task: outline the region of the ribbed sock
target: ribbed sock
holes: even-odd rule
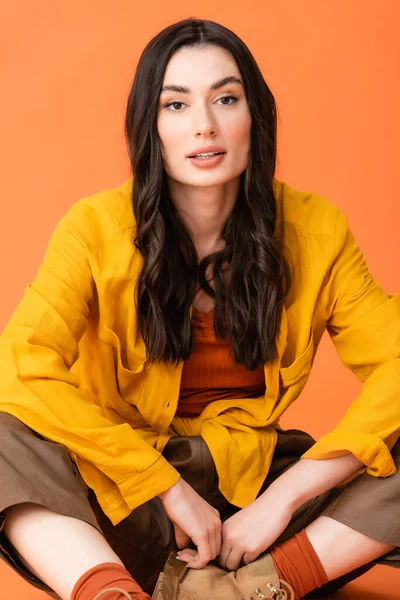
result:
[[[115,563],[103,563],[92,568],[82,575],[75,585],[72,592],[70,600],[92,600],[99,592],[112,587],[120,588],[132,595],[133,600],[151,600],[149,595],[145,593],[124,567]],[[126,596],[118,592],[111,592],[102,596],[99,600],[126,600]]]
[[[301,599],[304,595],[328,582],[328,578],[321,562],[307,536],[305,530],[302,531],[283,543],[271,549],[271,555],[276,569],[281,579],[287,582],[293,587],[295,594],[295,600]]]

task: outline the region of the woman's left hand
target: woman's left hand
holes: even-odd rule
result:
[[[289,502],[279,494],[275,494],[272,485],[267,491],[254,501],[231,517],[222,524],[222,546],[219,559],[220,565],[229,570],[234,571],[238,569],[242,561],[246,563],[252,562],[263,552],[272,545],[289,524],[294,510]]]
[[[252,562],[263,552],[269,548],[286,528],[289,523],[297,505],[288,492],[284,495],[275,481],[260,497],[225,521],[222,525],[222,544],[219,559],[221,566],[231,571],[235,571],[240,567],[242,560],[245,564]],[[179,552],[179,559],[190,562],[195,556],[197,551],[187,548]]]

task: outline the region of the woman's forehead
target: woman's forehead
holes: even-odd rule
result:
[[[199,89],[205,87],[209,90],[215,82],[229,76],[234,77],[241,81],[240,72],[231,54],[225,49],[214,45],[201,48],[195,47],[183,48],[179,50],[172,56],[167,65],[163,81],[163,89],[169,86],[180,86],[192,89]]]

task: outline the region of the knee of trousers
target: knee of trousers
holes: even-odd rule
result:
[[[2,463],[4,459],[12,464],[21,464],[21,452],[23,455],[24,451],[32,452],[28,448],[33,445],[36,438],[39,442],[39,437],[30,428],[17,418],[7,413],[0,412],[0,437],[1,441],[0,448],[0,460]]]
[[[22,464],[22,459],[26,453],[32,459],[32,453],[36,455],[37,449],[47,444],[52,444],[52,442],[48,441],[31,429],[19,419],[7,413],[0,412],[0,437],[1,441],[0,450],[0,460],[5,457],[13,463]],[[53,444],[61,446],[61,444]]]
[[[84,496],[88,494],[88,489],[71,458],[67,448],[63,445],[46,439],[39,435],[14,416],[0,411],[0,480],[7,482],[0,490],[0,511],[13,504],[24,502],[34,502],[47,506],[54,498],[55,505],[67,504],[71,496],[75,495]]]

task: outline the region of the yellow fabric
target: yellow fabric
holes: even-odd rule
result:
[[[385,293],[371,275],[343,214],[333,203],[318,194],[296,191],[283,181],[274,180],[278,212],[275,235],[284,242],[286,256],[293,270],[292,288],[285,304],[278,341],[278,359],[264,367],[267,392],[259,398],[227,399],[210,403],[198,418],[175,418],[183,361],[177,366],[161,363],[144,368],[145,346],[137,330],[137,316],[134,309],[134,287],[143,259],[133,243],[135,226],[130,199],[132,177],[117,188],[97,193],[76,202],[56,226],[34,281],[26,287],[25,292],[0,337],[0,410],[15,416],[44,437],[67,446],[86,483],[94,489],[101,506],[114,524],[120,522],[131,510],[174,484],[180,476],[160,453],[172,435],[202,435],[212,453],[220,480],[220,489],[229,501],[241,508],[254,500],[268,471],[275,446],[279,418],[300,393],[306,383],[321,336],[326,327],[343,363],[363,381],[363,389],[334,431],[323,437],[303,456],[320,460],[352,452],[372,475],[385,477],[397,472],[390,451],[400,433],[400,296]]]

